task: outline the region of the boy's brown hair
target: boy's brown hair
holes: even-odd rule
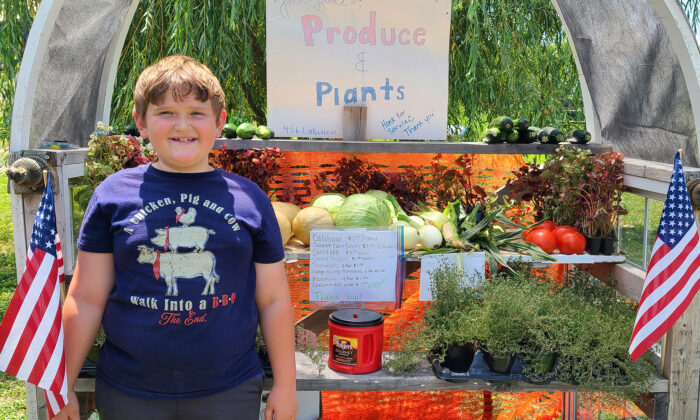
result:
[[[148,104],[159,104],[168,92],[172,94],[174,99],[178,101],[192,93],[196,99],[203,102],[210,100],[217,119],[225,106],[225,95],[219,81],[209,68],[191,57],[179,55],[165,57],[147,68],[141,73],[135,85],[133,98],[134,102],[134,112],[144,119]]]

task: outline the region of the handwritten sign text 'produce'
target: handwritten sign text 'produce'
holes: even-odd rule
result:
[[[396,231],[352,231],[332,230],[322,231],[316,230],[311,232],[309,272],[310,282],[309,301],[346,301],[369,302],[386,302],[395,300],[395,286],[397,263],[398,237]]]
[[[367,106],[366,135],[370,138],[413,139],[446,139],[448,80],[448,54],[450,19],[450,2],[446,0],[268,0],[266,17],[268,124],[281,137],[343,138],[343,107],[348,106]]]

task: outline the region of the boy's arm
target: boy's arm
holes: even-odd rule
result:
[[[296,369],[294,351],[294,321],[288,285],[283,261],[275,263],[269,264],[255,263],[256,275],[256,302],[259,312],[261,329],[270,359],[274,380],[273,386],[268,398],[265,413],[265,420],[271,420],[274,416],[275,420],[295,419],[297,411],[296,386]]]
[[[114,285],[114,262],[112,253],[93,253],[79,250],[75,269],[63,307],[62,315],[64,331],[64,343],[69,395],[73,392],[75,382],[101,325],[102,318],[107,299]],[[69,405],[59,414],[58,418],[74,418],[77,401],[69,399]]]

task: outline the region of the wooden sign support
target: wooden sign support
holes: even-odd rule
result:
[[[690,305],[665,336],[665,349],[663,371],[663,375],[668,378],[670,383],[667,419],[696,419],[700,413],[700,344],[700,297],[696,296]],[[700,202],[697,195],[691,193],[691,202],[696,222],[700,227]],[[690,188],[693,184],[692,180],[687,182]]]
[[[356,106],[358,107],[345,106],[343,110],[343,139],[347,141],[362,141],[366,140],[367,110],[366,106]]]

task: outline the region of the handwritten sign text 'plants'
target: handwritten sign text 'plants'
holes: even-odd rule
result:
[[[395,286],[398,257],[398,236],[396,231],[354,231],[332,230],[313,230],[310,237],[309,286],[309,301],[330,301],[385,302],[394,301],[396,294]]]
[[[450,0],[267,0],[267,77],[268,125],[281,137],[343,138],[343,107],[348,106],[367,106],[367,138],[414,139],[445,139],[447,122],[448,78],[448,54],[450,19]]]

